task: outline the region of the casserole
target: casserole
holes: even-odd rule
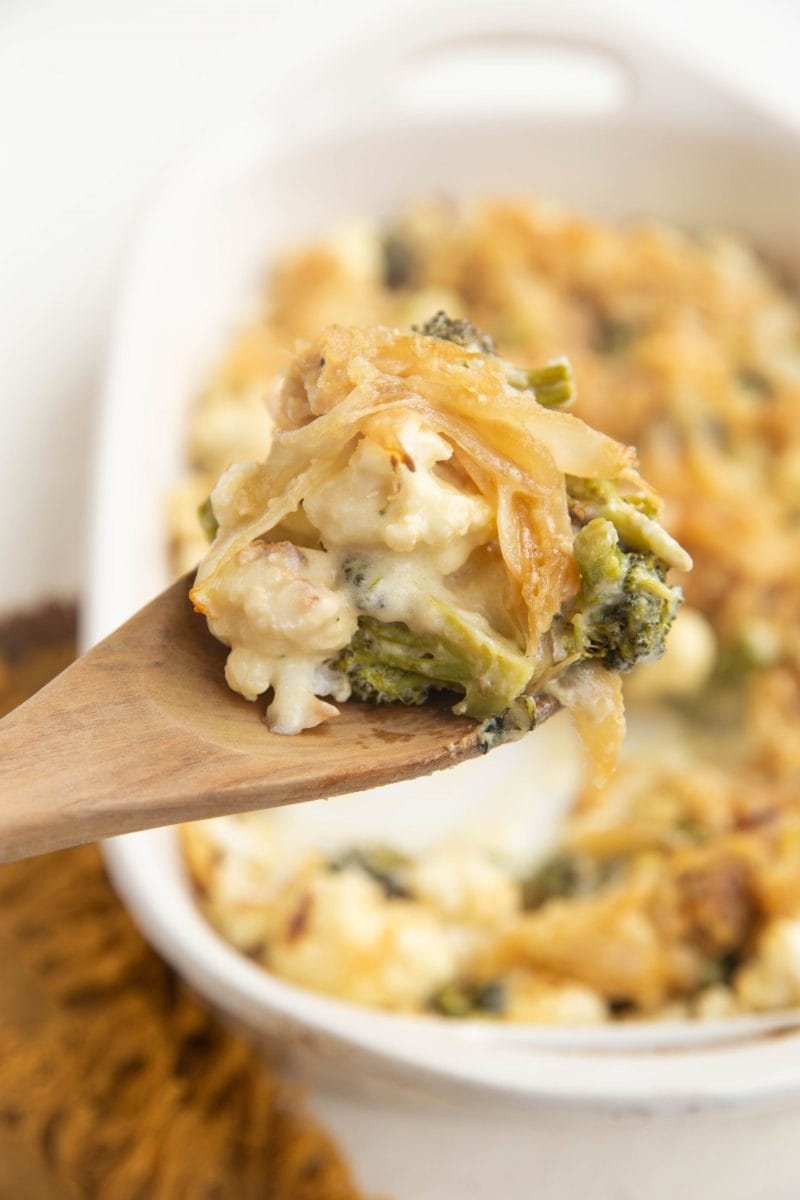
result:
[[[107,384],[97,466],[86,638],[94,642],[166,583],[163,504],[181,460],[184,408],[232,331],[254,303],[261,273],[277,250],[355,213],[388,216],[410,196],[445,190],[465,195],[537,191],[594,215],[614,217],[653,213],[683,224],[719,223],[744,232],[790,265],[800,249],[793,230],[800,192],[794,137],[622,31],[592,31],[588,21],[554,30],[519,12],[490,28],[461,21],[457,38],[404,30],[358,56],[361,78],[352,63],[339,65],[340,78],[350,80],[350,103],[313,102],[282,131],[248,120],[225,132],[177,170],[150,211],[120,304]],[[598,1195],[671,1196],[679,1186],[717,1196],[786,1196],[800,1171],[793,1135],[800,1091],[800,1060],[791,1015],[706,1024],[585,1030],[495,1029],[375,1014],[298,990],[263,973],[218,940],[195,910],[172,833],[156,831],[115,840],[106,850],[114,881],[149,939],[213,1002],[279,1047],[289,1067],[315,1084],[316,1106],[349,1151],[363,1185],[397,1197],[527,1195],[533,1176],[541,1195],[570,1197],[589,1187]],[[483,794],[507,792],[506,830],[533,820],[511,785],[535,769],[540,780],[534,831],[543,841],[569,794],[563,729],[547,729],[532,739],[449,773],[395,794],[340,800],[324,809],[331,839],[371,826],[395,842],[402,831],[434,840],[470,808],[474,821],[488,820]],[[620,76],[625,103],[609,115],[546,115],[427,111],[409,82],[454,53],[506,52],[508,45],[568,49],[598,56]],[[736,1137],[737,1113],[744,1105],[749,1137]],[[285,817],[301,829],[307,816],[296,809]],[[391,813],[403,812],[403,830],[391,828]]]

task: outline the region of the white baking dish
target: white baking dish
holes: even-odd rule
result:
[[[412,196],[445,190],[459,195],[536,192],[597,215],[657,214],[688,224],[721,224],[744,231],[782,260],[800,264],[800,167],[797,138],[623,32],[561,22],[553,29],[517,9],[512,20],[496,16],[491,31],[462,12],[458,37],[402,29],[340,67],[286,125],[250,118],[213,140],[173,173],[149,211],[120,303],[105,396],[95,484],[86,641],[99,639],[165,583],[164,497],[180,470],[186,405],[235,327],[255,304],[267,264],[285,247],[357,214],[387,215]],[[168,829],[117,839],[106,850],[116,884],[146,935],[202,993],[279,1048],[287,1066],[314,1084],[315,1105],[341,1139],[365,1187],[400,1200],[516,1197],[672,1197],[681,1187],[690,1195],[771,1200],[795,1196],[800,1178],[800,1036],[790,1030],[794,1016],[746,1019],[723,1025],[643,1026],[583,1031],[502,1028],[386,1016],[317,996],[270,977],[222,943],[199,917],[188,892],[172,834]],[[570,734],[553,726],[521,744],[431,780],[398,786],[396,794],[336,801],[322,810],[329,839],[370,828],[388,837],[432,839],[468,811],[473,822],[497,820],[496,798],[511,778],[537,779],[536,807],[507,800],[506,829],[533,821],[542,837],[569,790],[558,743]],[[619,80],[623,104],[611,113],[489,112],[450,105],[445,75],[429,81],[452,54],[503,53],[509,48],[594,54]],[[318,815],[286,811],[286,822],[317,821]]]

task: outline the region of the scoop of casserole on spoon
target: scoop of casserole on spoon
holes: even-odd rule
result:
[[[274,444],[265,462],[234,465],[221,477],[203,513],[212,541],[193,583],[182,579],[0,724],[0,858],[9,858],[131,830],[364,789],[437,770],[535,728],[562,706],[570,710],[599,780],[613,769],[623,730],[620,672],[658,654],[682,597],[665,579],[669,568],[689,569],[689,557],[658,523],[659,503],[633,468],[633,452],[561,410],[572,397],[572,376],[563,359],[532,371],[505,362],[471,325],[440,314],[415,333],[333,327],[300,350],[281,387]],[[269,695],[265,726],[250,701]],[[192,613],[187,593],[215,636]]]

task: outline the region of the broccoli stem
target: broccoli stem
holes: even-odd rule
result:
[[[428,615],[436,629],[442,644],[460,659],[466,670],[464,702],[455,709],[482,720],[503,712],[524,692],[532,673],[531,662],[511,642],[482,628],[454,607],[431,595],[427,600]]]
[[[574,376],[569,362],[565,359],[558,359],[542,367],[529,369],[512,366],[507,366],[506,375],[508,383],[517,390],[530,390],[534,392],[537,402],[545,408],[554,409],[563,409],[572,403],[575,393]]]
[[[463,656],[442,640],[416,635],[402,622],[382,622],[370,617],[362,616],[359,620],[359,631],[350,646],[358,639],[358,652],[363,663],[379,662],[382,666],[413,676],[425,684],[435,684],[439,686],[465,685],[470,679],[470,668]]]
[[[691,557],[667,532],[655,519],[657,508],[646,496],[627,498],[620,494],[614,481],[582,479],[567,475],[567,488],[573,514],[584,524],[595,518],[603,518],[614,526],[625,549],[652,554],[663,561],[666,566],[688,571],[692,565]]]
[[[525,368],[514,366],[503,361],[507,382],[516,390],[533,392],[537,402],[544,407],[554,409],[566,408],[574,399],[575,389],[573,372],[567,359],[558,359],[539,368]],[[496,348],[492,338],[478,329],[467,318],[451,319],[441,309],[421,327],[414,327],[415,331],[425,336],[446,340],[463,347],[469,353],[479,353],[496,356]]]
[[[429,597],[431,614],[442,632],[438,634],[417,634],[400,622],[383,622],[367,616],[360,616],[357,631],[349,644],[331,662],[329,666],[346,674],[356,695],[381,702],[395,700],[408,704],[422,703],[432,689],[452,689],[463,692],[464,698],[455,709],[479,720],[504,712],[524,690],[531,673],[530,664],[524,655],[500,639],[485,633],[441,601]]]
[[[574,540],[573,551],[581,576],[581,600],[588,605],[608,603],[618,592],[624,580],[626,569],[625,555],[619,547],[619,539],[615,526],[607,519],[595,518],[577,532]]]

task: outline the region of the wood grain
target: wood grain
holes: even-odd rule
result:
[[[0,960],[9,967],[0,972],[0,1200],[176,1200],[177,1196],[197,1200],[358,1200],[361,1196],[331,1138],[311,1120],[298,1087],[269,1069],[263,1044],[255,1048],[219,1022],[147,945],[111,890],[96,846],[85,846],[0,866]],[[74,659],[75,607],[47,605],[0,620],[0,714],[28,697]]]
[[[454,717],[445,705],[373,707],[348,701],[337,719],[291,738],[271,734],[262,721],[263,703],[250,704],[228,689],[223,674],[226,649],[214,640],[188,602],[189,577],[184,577],[0,723],[0,862],[130,831],[210,816],[338,795],[421,775],[455,764],[482,751],[477,727],[470,719]],[[541,720],[558,706],[545,704]]]

